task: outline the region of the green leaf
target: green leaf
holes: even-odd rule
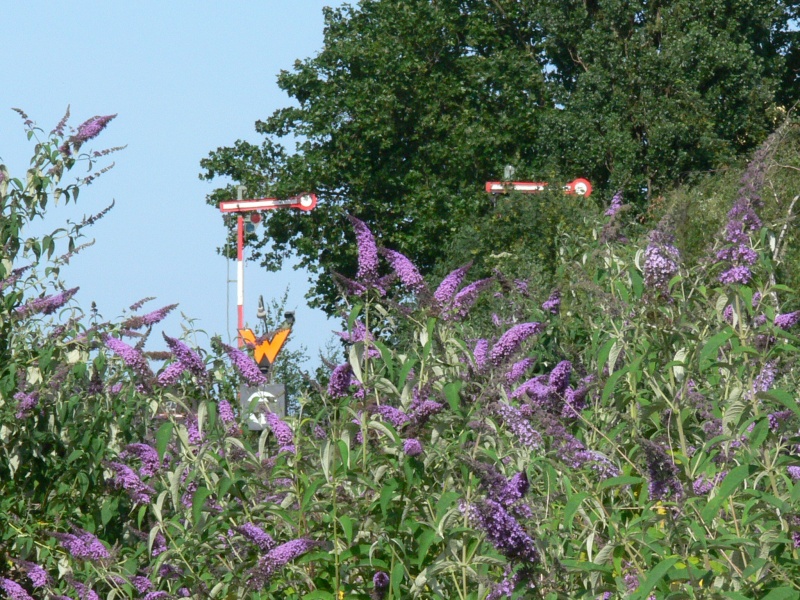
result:
[[[384,344],[379,340],[373,340],[372,343],[377,347],[380,352],[383,362],[388,370],[389,378],[394,378],[394,371],[395,373],[393,357],[391,350]]]
[[[564,510],[562,523],[567,526],[569,530],[572,530],[572,523],[574,516],[580,505],[586,498],[590,496],[589,492],[581,492],[570,497]]]
[[[193,495],[192,506],[192,514],[193,522],[196,526],[199,523],[202,511],[206,500],[213,492],[205,487],[199,487]]]
[[[716,362],[717,352],[720,346],[725,343],[728,339],[734,335],[734,331],[730,328],[725,329],[710,338],[703,347],[699,354],[698,361],[701,371],[710,366],[709,361]]]
[[[627,475],[607,479],[601,482],[597,488],[602,491],[610,487],[634,485],[644,482],[645,478]]]
[[[417,566],[421,568],[425,561],[429,549],[438,536],[435,529],[425,528],[417,540],[418,544]]]
[[[172,434],[173,428],[173,424],[170,422],[164,422],[159,428],[155,435],[156,443],[156,449],[161,460],[163,460],[164,455]]]
[[[353,530],[354,520],[350,517],[346,515],[343,515],[338,518],[348,544],[351,544],[353,539]]]
[[[651,591],[665,576],[669,570],[679,559],[679,557],[670,557],[659,562],[654,568],[650,569],[644,582],[639,587],[634,594],[630,596],[630,600],[638,600],[643,599],[648,596]]]
[[[711,499],[701,513],[701,517],[703,521],[708,522],[715,518],[722,504],[746,478],[755,473],[757,469],[755,465],[740,465],[729,472],[721,483],[718,493]]]
[[[762,597],[761,600],[796,600],[800,597],[800,593],[793,588],[789,587],[782,587],[771,590],[767,595]]]
[[[311,592],[302,596],[304,600],[334,600],[334,595],[330,592],[322,590],[315,590]]]
[[[456,414],[460,414],[461,410],[459,393],[462,385],[461,382],[452,382],[444,385],[444,390],[445,396],[451,408]]]
[[[402,561],[397,560],[392,569],[391,576],[391,585],[395,598],[402,598],[400,586],[404,578],[405,570]]]
[[[760,397],[765,396],[778,402],[785,407],[794,412],[796,416],[800,417],[800,407],[795,397],[795,396],[784,390],[778,389],[774,389],[769,391],[756,394]]]

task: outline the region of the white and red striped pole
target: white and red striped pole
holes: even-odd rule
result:
[[[237,221],[237,297],[238,329],[244,329],[244,264],[243,257],[244,235],[244,217],[238,214]],[[238,345],[242,345],[241,338]]]

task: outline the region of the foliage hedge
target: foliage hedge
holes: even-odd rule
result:
[[[581,228],[565,227],[556,238],[560,287],[555,291],[502,271],[470,283],[464,266],[432,286],[403,255],[378,247],[365,223],[351,218],[359,250],[358,280],[338,279],[348,294],[348,360],[301,400],[298,413],[283,420],[272,414],[264,432],[250,432],[236,408],[238,384],[259,379],[249,356],[217,342],[207,351],[165,334],[164,345],[149,339],[151,329],[172,307],[145,312],[139,302],[122,322],[101,322],[83,309],[59,278],[59,269],[93,218],[54,235],[27,238],[26,228],[55,198],[76,199],[80,185],[61,183],[71,168],[105,156],[80,150],[109,122],[94,118],[67,134],[65,121],[48,134],[27,123],[36,144],[30,170],[18,179],[0,165],[0,439],[0,585],[9,598],[493,598],[798,598],[800,532],[800,484],[797,319],[795,290],[783,284],[775,257],[781,222],[766,218],[757,229],[740,216],[761,209],[756,193],[768,179],[757,177],[730,198],[729,225],[753,252],[734,255],[751,276],[741,283],[721,283],[732,262],[717,255],[728,239],[721,234],[710,249],[685,261],[674,241],[675,218],[665,218],[643,243],[628,241],[619,195],[605,215],[584,215]],[[473,324],[469,311],[479,301],[497,312]],[[746,168],[747,182],[763,171],[764,152]]]

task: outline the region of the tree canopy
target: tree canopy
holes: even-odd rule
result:
[[[326,10],[325,44],[318,54],[279,74],[278,83],[294,102],[255,125],[264,138],[260,145],[240,140],[230,147],[219,148],[201,162],[207,180],[223,175],[248,187],[249,194],[289,195],[303,191],[316,191],[321,204],[310,214],[280,212],[270,215],[264,237],[249,239],[257,258],[273,269],[292,251],[317,276],[316,299],[330,309],[335,295],[333,280],[321,275],[327,269],[353,274],[356,256],[345,240],[344,214],[354,214],[370,225],[383,244],[411,256],[425,273],[446,259],[449,243],[464,224],[480,219],[492,208],[483,191],[484,181],[501,178],[504,164],[516,166],[517,177],[563,182],[579,176],[588,177],[598,191],[622,188],[644,199],[692,176],[730,161],[765,138],[786,105],[795,101],[796,42],[790,24],[798,3],[764,0],[724,1],[522,0],[364,0],[358,5]],[[214,205],[232,195],[229,187],[212,192],[207,201]],[[296,139],[294,151],[281,142]]]

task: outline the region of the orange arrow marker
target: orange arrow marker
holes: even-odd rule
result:
[[[259,366],[263,365],[265,362],[270,365],[274,362],[278,354],[286,342],[292,329],[287,328],[276,331],[271,338],[257,339],[253,331],[249,329],[240,329],[239,333],[243,341],[250,347],[254,347],[254,357]]]

